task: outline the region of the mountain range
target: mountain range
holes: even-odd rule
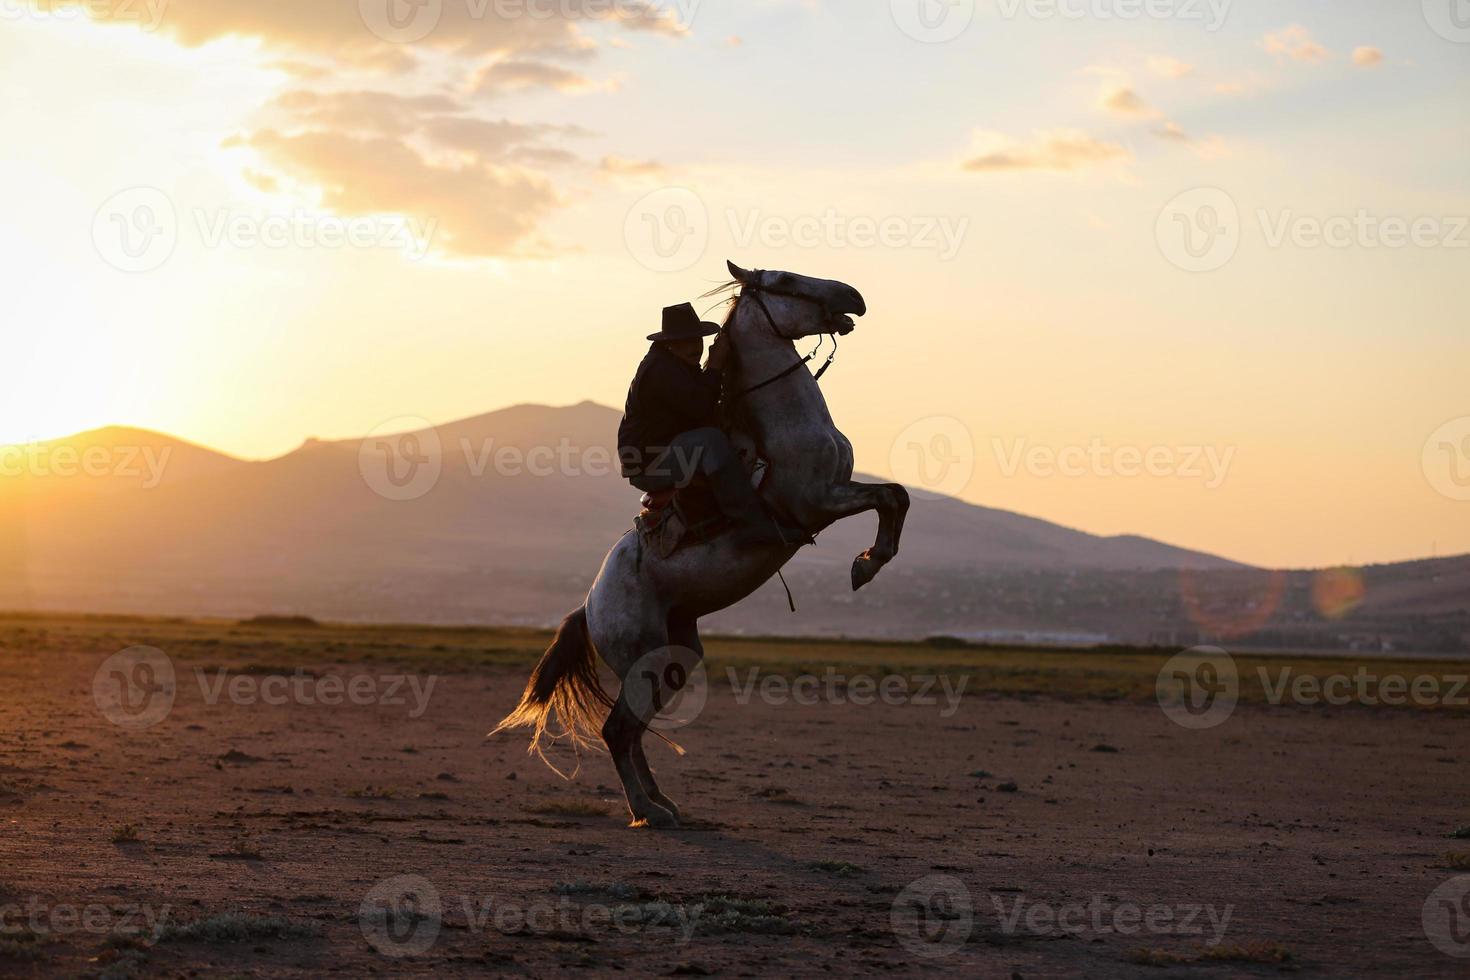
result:
[[[616,474],[614,445],[619,412],[586,401],[571,407],[518,406],[399,437],[307,442],[282,458],[248,462],[156,432],[115,427],[3,451],[0,482],[0,608],[238,616],[286,612],[345,620],[549,624],[579,604],[607,548],[630,527],[639,495]],[[850,593],[846,573],[852,557],[872,542],[877,520],[869,516],[836,524],[786,568],[801,611],[790,616],[780,584],[774,583],[708,623],[725,632],[993,638],[1073,642],[1255,639],[1298,645],[1409,645],[1456,649],[1464,643],[1470,557],[1320,573],[1263,570],[1138,536],[1103,537],[947,497],[915,494],[899,558],[861,593]]]

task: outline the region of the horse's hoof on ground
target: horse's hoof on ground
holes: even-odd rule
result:
[[[634,828],[677,829],[680,825],[678,817],[664,808],[652,805],[646,813],[641,816],[636,816],[630,826]]]
[[[853,591],[857,591],[870,582],[875,578],[881,566],[865,554],[854,560],[851,573],[852,587]]]

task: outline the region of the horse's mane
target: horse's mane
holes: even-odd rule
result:
[[[722,386],[721,413],[726,429],[732,431],[742,426],[743,419],[739,411],[738,400],[735,396],[734,387],[739,355],[737,350],[733,350],[725,365],[721,378]],[[705,315],[723,305],[728,307],[722,326],[727,327],[734,322],[742,296],[742,284],[737,280],[730,280],[701,295],[700,299],[720,297],[719,301],[708,308]]]
[[[727,326],[732,321],[737,311],[741,295],[742,284],[737,280],[731,280],[715,287],[699,297],[701,299],[720,297],[720,301],[710,306],[706,313],[724,305],[728,307],[725,319],[722,323]]]

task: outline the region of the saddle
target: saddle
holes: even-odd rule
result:
[[[641,500],[641,510],[633,522],[645,547],[663,560],[683,548],[716,538],[731,526],[732,521],[720,511],[712,492],[700,479],[686,487],[663,490],[644,494]],[[741,459],[750,475],[753,488],[759,491],[768,473],[768,462],[741,451]]]

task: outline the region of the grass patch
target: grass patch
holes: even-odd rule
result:
[[[391,800],[399,798],[399,793],[391,788],[370,785],[362,788],[352,790],[347,793],[348,798],[356,799],[377,800]]]
[[[8,939],[0,939],[0,959],[23,960],[35,960],[41,958],[42,954],[39,945],[21,940]]]
[[[111,839],[113,843],[130,843],[140,841],[140,834],[139,829],[136,825],[129,823],[117,826],[113,830]]]
[[[211,858],[229,860],[245,860],[256,861],[264,859],[261,851],[246,838],[241,837],[234,840],[227,851],[211,854]]]
[[[1464,871],[1470,871],[1470,852],[1462,852],[1452,851],[1445,854],[1445,867],[1455,870]]]
[[[526,810],[534,814],[548,816],[579,817],[595,817],[606,816],[608,812],[607,806],[601,803],[585,801],[555,801],[531,805]]]
[[[605,884],[586,882],[557,882],[551,887],[554,894],[570,896],[610,896],[617,899],[627,900],[645,897],[646,893],[641,889],[625,882],[612,882]]]
[[[1261,941],[1237,945],[1220,945],[1200,948],[1198,952],[1169,950],[1153,948],[1137,948],[1124,953],[1125,961],[1138,965],[1160,967],[1206,962],[1228,963],[1283,964],[1293,961],[1293,954],[1281,943]]]
[[[765,901],[738,898],[725,895],[705,895],[693,902],[675,904],[663,899],[616,906],[613,911],[614,921],[647,928],[668,927],[703,935],[733,934],[787,935],[796,932],[796,926],[785,917],[785,910]]]
[[[147,953],[140,949],[131,949],[118,953],[114,959],[103,967],[96,975],[97,980],[133,980],[145,973]]]
[[[544,652],[552,634],[543,629],[317,622],[308,617],[270,615],[247,621],[101,615],[0,613],[0,643],[44,633],[47,647],[77,646],[126,633],[132,642],[164,648],[184,665],[273,663],[289,648],[293,666],[394,663],[443,674],[494,666],[528,669]],[[1159,669],[1179,648],[1105,647],[1090,649],[1041,649],[970,643],[943,636],[926,643],[873,640],[707,636],[710,678],[724,678],[726,668],[757,667],[787,676],[833,668],[845,672],[933,674],[968,679],[967,693],[984,691],[988,696],[1030,696],[1154,702]],[[1294,677],[1310,675],[1319,679],[1360,668],[1375,676],[1432,676],[1450,686],[1464,665],[1442,660],[1371,658],[1341,654],[1311,657],[1265,652],[1237,654],[1241,703],[1267,703],[1257,668],[1274,672],[1290,665]],[[1465,712],[1464,707],[1440,705],[1385,706],[1371,710]]]
[[[1189,953],[1168,950],[1139,948],[1127,952],[1124,956],[1125,961],[1138,965],[1161,967],[1195,962],[1196,957]]]
[[[1280,943],[1260,941],[1239,945],[1221,945],[1204,948],[1201,959],[1217,962],[1252,963],[1263,964],[1279,964],[1291,961],[1293,956],[1289,949]]]
[[[17,926],[6,930],[0,937],[0,959],[31,961],[43,958],[43,948],[54,944],[59,941],[50,934],[36,932],[25,926]]]
[[[852,863],[843,861],[824,860],[808,864],[809,869],[830,873],[842,877],[852,877],[863,873],[864,869]]]
[[[291,628],[314,629],[321,625],[314,618],[302,615],[280,615],[266,614],[239,621],[239,625],[278,628]]]
[[[104,942],[105,947],[119,951],[138,950],[144,950],[148,948],[147,942],[137,933],[116,931],[108,934]]]
[[[226,913],[187,923],[165,922],[158,927],[154,937],[159,943],[178,942],[225,943],[266,940],[288,940],[314,938],[320,935],[320,928],[312,923],[301,922],[278,916],[263,916],[240,913]]]
[[[696,931],[702,933],[749,933],[773,935],[791,934],[796,927],[785,917],[785,909],[768,901],[759,899],[746,899],[724,895],[707,895],[693,905],[690,912]]]
[[[1470,839],[1470,826],[1464,826],[1459,828],[1458,828],[1447,836],[1454,839]]]

